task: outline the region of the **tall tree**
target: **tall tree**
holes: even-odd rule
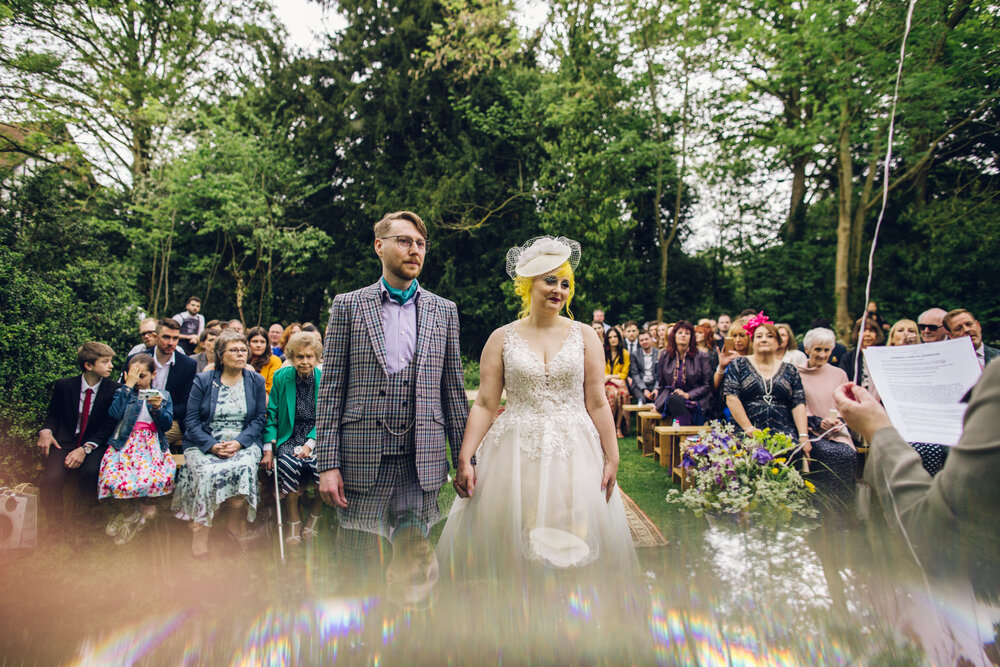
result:
[[[253,43],[270,39],[275,27],[270,3],[265,0],[178,0],[171,2],[107,2],[100,0],[6,0],[7,17],[0,16],[4,38],[0,45],[0,112],[11,122],[32,123],[37,127],[68,127],[77,143],[90,148],[92,163],[108,179],[128,188],[133,178],[144,174],[176,118],[226,92],[239,77],[252,71]],[[52,135],[49,143],[64,144],[64,136]],[[35,150],[36,158],[47,152]],[[8,146],[8,150],[26,147]]]

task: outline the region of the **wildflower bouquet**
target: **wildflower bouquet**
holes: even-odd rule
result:
[[[700,516],[704,514],[747,516],[773,523],[787,522],[794,517],[815,517],[817,513],[810,501],[809,495],[815,492],[815,486],[800,474],[787,460],[797,445],[787,436],[766,429],[750,435],[736,433],[733,425],[711,422],[711,430],[696,438],[690,438],[682,448],[682,465],[686,470],[690,485],[683,493],[674,489],[668,493],[667,501],[681,504]]]

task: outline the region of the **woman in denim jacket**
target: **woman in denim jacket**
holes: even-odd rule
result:
[[[120,421],[108,441],[109,446],[102,460],[99,477],[99,498],[112,497],[134,505],[130,513],[127,508],[112,518],[106,529],[107,534],[115,539],[116,544],[125,544],[155,516],[156,506],[148,499],[169,494],[173,491],[176,464],[169,452],[165,433],[172,425],[173,409],[170,394],[164,390],[151,390],[150,386],[155,374],[155,363],[150,355],[142,353],[131,358],[128,363],[125,384],[117,390],[109,409],[109,415]]]

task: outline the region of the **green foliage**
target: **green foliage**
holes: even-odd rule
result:
[[[32,474],[39,457],[32,445],[48,405],[53,380],[80,372],[76,364],[76,348],[87,340],[106,342],[116,351],[116,362],[123,362],[125,354],[135,343],[137,314],[135,294],[128,287],[132,280],[128,264],[118,259],[117,250],[125,245],[119,223],[105,217],[115,210],[115,201],[82,200],[92,193],[67,178],[60,168],[41,170],[10,191],[0,214],[0,334],[0,373],[8,393],[0,408],[0,482],[22,481]]]
[[[466,389],[473,390],[478,389],[480,384],[480,363],[478,360],[469,358],[463,355],[462,360],[464,379],[464,384]]]

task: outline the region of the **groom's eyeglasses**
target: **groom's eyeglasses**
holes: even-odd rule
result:
[[[429,241],[422,238],[415,239],[407,236],[399,235],[380,237],[379,238],[383,240],[386,240],[395,238],[397,246],[400,250],[409,251],[414,244],[415,244],[419,252],[426,252],[429,248]]]

